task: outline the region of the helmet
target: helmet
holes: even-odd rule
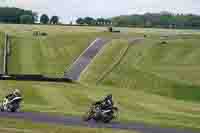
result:
[[[21,93],[19,89],[15,89],[13,93],[16,95],[21,95]]]
[[[112,94],[108,94],[110,95],[107,95],[105,99],[108,100],[108,99],[112,99]]]

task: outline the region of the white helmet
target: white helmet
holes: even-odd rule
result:
[[[21,95],[21,93],[19,89],[15,89],[13,93],[16,95]]]

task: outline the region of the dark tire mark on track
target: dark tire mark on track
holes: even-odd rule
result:
[[[188,129],[183,129],[167,128],[163,128],[156,126],[149,125],[140,123],[127,123],[113,122],[108,124],[96,123],[93,121],[89,122],[85,122],[79,117],[72,117],[54,116],[43,113],[38,113],[24,112],[14,113],[0,112],[0,117],[3,118],[10,118],[17,119],[30,120],[30,121],[43,123],[56,124],[72,126],[79,126],[93,128],[108,128],[115,129],[132,130],[137,131],[143,133],[197,133],[200,131],[192,131]]]

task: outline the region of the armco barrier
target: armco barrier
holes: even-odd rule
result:
[[[0,72],[0,80],[13,80],[30,81],[39,81],[56,82],[68,82],[72,83],[73,82],[72,79],[71,79],[67,77],[60,78],[48,77],[42,75],[28,74],[9,74],[8,71],[8,67],[7,65],[8,61],[8,57],[11,53],[11,44],[10,40],[11,41],[8,35],[8,34],[5,33],[5,41],[4,46],[4,50],[3,54],[4,52],[3,58],[4,56],[3,63],[3,71],[2,75]]]
[[[73,82],[71,79],[67,78],[58,78],[48,77],[41,75],[15,75],[11,74],[13,75],[6,75],[6,76],[4,75],[0,75],[0,80],[12,80],[27,81],[40,81],[55,82],[67,82],[71,83]]]

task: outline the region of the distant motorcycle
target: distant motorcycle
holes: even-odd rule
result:
[[[109,109],[105,110],[101,109],[101,105],[92,105],[89,110],[84,116],[83,119],[84,121],[88,121],[92,119],[96,121],[97,122],[109,123],[112,120],[117,118],[118,114],[118,109],[117,107],[113,107]]]
[[[3,112],[19,112],[20,110],[20,104],[22,100],[22,97],[16,97],[11,100],[9,100],[6,98],[5,97],[0,106],[0,111]]]

